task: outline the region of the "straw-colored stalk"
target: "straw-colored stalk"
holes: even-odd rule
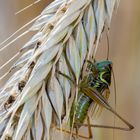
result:
[[[9,42],[9,38],[0,44],[8,43],[0,49],[1,52],[16,40],[30,31],[37,31],[37,33],[24,45],[16,56],[22,53],[24,54],[16,61],[7,74],[14,69],[16,71],[7,82],[0,92],[0,130],[1,140],[25,140],[29,139],[36,140],[43,140],[50,139],[50,133],[54,128],[62,126],[63,122],[62,117],[68,120],[69,110],[70,112],[71,103],[76,97],[78,90],[77,86],[85,72],[86,66],[86,60],[90,60],[95,57],[100,37],[105,26],[109,29],[112,14],[114,7],[119,4],[117,0],[56,0],[43,10],[43,11],[39,16],[20,29],[22,29],[34,21],[35,21],[31,28],[11,42]],[[60,74],[60,72],[70,77],[75,82],[73,83],[64,76]],[[0,70],[11,61],[9,60],[6,64],[0,67]],[[15,35],[19,31],[18,29],[11,37]],[[14,56],[11,60],[15,58]]]

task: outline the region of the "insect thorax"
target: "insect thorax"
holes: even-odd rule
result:
[[[102,93],[107,87],[108,89],[108,85],[106,83],[101,81],[98,77],[96,78],[91,74],[89,74],[88,79],[89,80],[88,83],[89,86],[94,88],[100,93]]]

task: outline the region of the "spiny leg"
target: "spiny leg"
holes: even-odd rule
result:
[[[68,130],[64,129],[57,128],[57,130],[61,131],[59,130],[61,130],[66,133],[71,134],[72,134],[73,138],[76,138],[74,137],[75,135],[77,139],[78,138],[81,137],[79,138],[88,139],[89,140],[93,138],[92,131],[92,127],[91,129],[92,125],[90,123],[90,119],[88,115],[87,118],[87,122],[86,127],[88,127],[88,134],[90,135],[86,136],[82,135],[78,133],[78,128],[76,128],[76,132],[72,132]],[[80,124],[80,126],[85,126],[85,124]],[[78,122],[77,125],[78,126],[79,126]],[[76,123],[75,122],[75,124],[76,124]]]
[[[79,129],[77,125],[75,129],[76,133],[76,138],[79,138],[79,132],[78,134]]]
[[[99,128],[112,129],[120,130],[125,131],[131,131],[133,129],[129,128],[121,127],[117,127],[105,125],[91,124],[90,123],[90,127]],[[77,123],[77,125],[86,126],[84,127],[89,127],[89,124],[83,124]]]
[[[77,133],[69,131],[69,130],[57,128],[58,131],[63,131],[64,133],[71,134],[71,132],[73,136],[77,136]],[[79,134],[78,133],[78,137],[85,139],[89,139],[89,137]]]
[[[87,117],[88,129],[89,135],[89,139],[92,139],[93,138],[91,125],[90,123],[90,119],[88,115]]]
[[[88,115],[87,120],[87,124],[76,123],[76,124],[81,126],[88,127],[89,137],[85,137],[85,139],[89,139],[93,138],[92,133],[91,127],[98,128],[112,129],[120,130],[125,131],[131,131],[132,129],[133,128],[119,127],[116,126],[115,128],[114,126],[102,125],[90,124],[90,119]]]
[[[92,127],[91,129],[92,125],[90,123],[90,119],[88,115],[87,118],[87,124],[80,124],[80,126],[84,126],[88,127],[88,132],[89,136],[85,136],[78,133],[78,128],[76,128],[76,132],[72,132],[68,130],[64,129],[57,128],[57,130],[59,130],[60,132],[60,130],[64,132],[65,133],[72,134],[72,137],[75,139],[74,135],[75,136],[77,137],[75,138],[79,138],[79,137],[84,139],[88,139],[89,140],[93,138],[92,131]],[[77,125],[78,126],[79,126],[78,122]],[[75,122],[75,124],[76,124],[76,123]]]

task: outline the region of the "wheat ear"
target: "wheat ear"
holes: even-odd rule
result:
[[[84,74],[85,67],[84,62],[91,59],[94,56],[95,57],[100,37],[104,26],[109,27],[114,7],[118,4],[118,0],[55,0],[44,10],[33,25],[28,31],[37,31],[37,34],[22,47],[20,51],[25,53],[15,63],[11,69],[17,69],[17,70],[6,83],[0,93],[0,127],[3,129],[0,129],[1,140],[9,139],[16,140],[25,140],[29,139],[38,140],[50,140],[53,129],[57,127],[61,127],[63,123],[62,116],[67,118],[70,108],[70,103],[76,98],[75,93],[77,93],[77,86],[81,80],[79,75]],[[58,73],[60,72],[71,78],[74,83],[64,76]],[[4,46],[6,47],[10,44],[9,42]],[[70,99],[70,95],[74,97]],[[4,43],[8,41],[7,39]]]

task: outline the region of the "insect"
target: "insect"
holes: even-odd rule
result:
[[[107,61],[103,61],[94,64],[90,63],[89,67],[88,65],[88,70],[90,70],[88,75],[84,77],[83,81],[81,83],[78,95],[78,97],[76,105],[73,104],[72,111],[71,109],[70,121],[71,123],[69,124],[72,124],[72,122],[74,114],[74,108],[76,109],[75,112],[75,118],[74,123],[77,122],[82,124],[84,121],[87,115],[88,109],[93,101],[91,97],[90,99],[90,96],[86,96],[88,95],[84,93],[86,89],[87,88],[85,87],[90,88],[88,87],[96,89],[102,96],[104,92],[108,87],[111,83],[111,68],[112,70],[111,63],[113,62]],[[108,91],[105,96],[108,98],[109,94]],[[77,125],[73,127],[81,127]]]
[[[89,61],[88,62],[87,71],[88,69],[88,74],[84,77],[79,86],[79,90],[77,100],[76,102],[73,102],[72,107],[70,113],[70,125],[71,129],[72,127],[76,129],[76,133],[73,133],[73,134],[86,139],[92,138],[92,134],[91,127],[107,128],[112,129],[118,129],[128,131],[132,130],[134,127],[128,122],[119,115],[109,104],[107,100],[108,100],[110,92],[109,91],[109,87],[111,84],[112,64],[112,62],[108,60],[106,60],[102,61],[93,63]],[[128,126],[128,128],[116,127],[112,126],[96,125],[92,125],[90,124],[90,120],[88,115],[88,111],[91,105],[94,105],[91,107],[95,107],[98,105],[105,108],[114,114]],[[80,135],[78,133],[79,128],[81,127],[84,126],[88,127],[89,132],[89,136],[88,137]],[[87,117],[87,120],[88,124],[84,124],[84,122]]]

